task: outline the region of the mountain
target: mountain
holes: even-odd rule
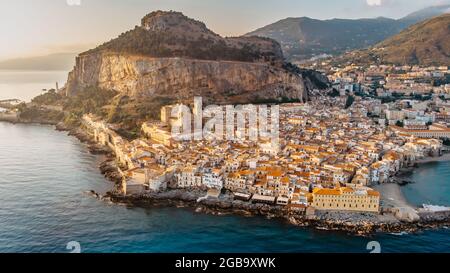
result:
[[[25,58],[9,59],[11,60],[0,61],[0,69],[9,70],[55,70],[68,71],[72,68],[74,64],[74,60],[77,54],[75,53],[59,53],[43,56]]]
[[[280,61],[284,58],[281,49],[278,43],[272,39],[251,37],[223,38],[208,29],[204,23],[189,18],[178,12],[167,12],[157,11],[149,14],[142,19],[141,25],[100,46],[81,55],[87,55],[100,52],[111,52],[127,54],[141,55],[164,58],[171,57],[181,57],[205,60],[220,60],[250,62],[265,61]]]
[[[370,19],[354,19],[356,20],[344,19],[318,20],[306,17],[296,18],[288,18],[269,25],[247,34],[245,36],[255,36],[272,38],[278,41],[282,46],[285,56],[289,59],[295,61],[305,60],[322,55],[338,55],[351,50],[365,48],[376,44],[412,25],[425,19],[430,18],[448,12],[450,8],[450,5],[444,5],[427,8],[419,11],[397,20],[381,17]]]
[[[121,95],[139,102],[157,98],[164,101],[179,100],[192,101],[194,96],[202,96],[206,102],[224,103],[247,102],[285,98],[299,100],[307,100],[308,89],[314,88],[318,80],[310,73],[301,74],[285,63],[280,45],[270,38],[245,37],[224,38],[208,29],[204,23],[189,18],[178,12],[155,11],[142,18],[141,25],[96,48],[80,54],[76,59],[76,64],[72,72],[70,72],[65,90],[68,96],[75,96],[85,88],[92,87],[116,91]]]
[[[416,12],[412,13],[401,19],[399,21],[406,25],[412,25],[419,22],[441,15],[445,13],[449,13],[450,11],[450,5],[440,5],[438,6],[434,6],[425,8]]]
[[[351,49],[366,47],[380,41],[394,33],[398,32],[401,28],[397,25],[395,20],[384,18],[352,20],[346,19],[318,20],[305,17],[300,18],[289,18],[270,25],[246,35],[251,36],[256,36],[269,37],[278,41],[282,44],[284,52],[288,58],[297,59],[306,59],[323,54],[338,54]]]
[[[369,61],[375,63],[406,65],[450,65],[450,14],[445,14],[417,24],[410,27],[398,34],[380,43],[369,49],[356,51],[343,56],[340,60],[349,63],[356,63],[363,64]]]

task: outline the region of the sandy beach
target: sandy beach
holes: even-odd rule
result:
[[[418,208],[414,206],[409,203],[405,198],[402,192],[401,193],[401,188],[402,187],[397,184],[392,183],[388,183],[386,184],[378,185],[374,186],[374,190],[375,189],[381,193],[381,206],[389,208],[407,208],[416,209]]]
[[[394,207],[399,208],[408,208],[417,209],[417,207],[409,203],[405,198],[401,190],[401,186],[396,183],[385,183],[387,184],[377,185],[372,187],[381,193],[381,204],[383,207],[392,208]],[[439,162],[450,161],[450,153],[446,153],[439,157],[427,157],[416,161],[417,164],[423,164],[435,162]]]

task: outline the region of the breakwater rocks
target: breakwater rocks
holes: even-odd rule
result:
[[[425,212],[419,211],[418,213],[420,217],[423,222],[437,222],[435,221],[444,222],[448,221],[447,222],[448,224],[450,217],[450,211],[443,211],[433,212],[423,211]]]
[[[379,214],[367,213],[332,212],[318,211],[307,215],[303,212],[293,211],[284,206],[278,206],[263,204],[256,204],[232,199],[234,197],[228,194],[222,195],[218,198],[210,198],[197,202],[199,198],[205,196],[207,192],[196,190],[189,191],[183,190],[170,190],[162,193],[148,193],[137,195],[125,196],[112,194],[110,197],[113,202],[122,203],[132,206],[151,208],[158,207],[186,207],[194,209],[198,213],[203,213],[215,215],[223,215],[232,214],[250,217],[253,216],[261,216],[272,219],[280,219],[300,227],[311,227],[319,230],[338,231],[361,235],[368,235],[379,232],[385,233],[416,232],[423,229],[432,229],[450,225],[450,212],[440,213],[431,213],[421,214],[420,220],[413,222],[401,221],[396,218],[392,213],[386,212]]]
[[[107,179],[112,182],[113,182],[117,185],[119,185],[122,181],[122,176],[118,170],[119,167],[118,167],[114,158],[110,157],[109,158],[102,162],[99,166],[101,172],[105,177]]]
[[[112,150],[108,147],[97,143],[93,140],[92,136],[87,133],[83,128],[78,127],[74,128],[66,127],[65,128],[63,123],[60,128],[62,130],[69,130],[69,135],[76,137],[79,141],[88,145],[87,147],[90,153],[96,155],[103,155],[105,158],[99,165],[100,172],[104,175],[106,179],[110,181],[115,183],[117,185],[121,185],[123,177],[119,170],[119,166],[117,164],[115,156]]]
[[[95,143],[90,135],[86,133],[83,129],[79,127],[74,127],[76,128],[69,128],[69,136],[73,136],[77,138],[80,142],[90,144],[95,144]]]
[[[86,133],[83,129],[78,127],[74,128],[64,127],[59,127],[60,130],[69,131],[69,135],[72,136],[76,137],[80,142],[88,144],[88,149],[91,154],[100,155],[105,155],[109,157],[108,160],[110,161],[113,157],[113,153],[109,147],[96,143],[92,138],[92,136]],[[60,125],[63,126],[65,125]]]

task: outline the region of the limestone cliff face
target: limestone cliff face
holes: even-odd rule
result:
[[[307,99],[304,81],[301,76],[266,63],[257,63],[229,61],[217,61],[177,58],[158,58],[110,53],[83,55],[78,57],[74,70],[70,73],[66,89],[68,95],[72,95],[86,87],[95,86],[106,89],[111,89],[136,98],[151,96],[167,96],[178,99],[191,99],[195,96],[202,96],[215,102],[240,101],[260,99],[274,99],[284,97],[294,99]]]
[[[180,13],[159,11],[151,13],[144,18],[141,25],[94,49],[81,54],[77,57],[76,66],[70,74],[66,88],[67,95],[71,96],[87,87],[97,87],[114,90],[134,98],[143,98],[155,96],[163,96],[182,100],[187,99],[192,100],[192,96],[203,96],[209,102],[243,103],[260,100],[288,98],[306,100],[308,95],[302,75],[286,68],[280,45],[272,39],[253,37],[242,37],[224,38],[211,31],[202,23],[188,18]]]

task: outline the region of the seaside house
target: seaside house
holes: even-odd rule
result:
[[[203,185],[207,187],[208,188],[214,188],[220,190],[224,187],[223,171],[219,169],[213,169],[209,171],[204,173],[203,172],[202,181]]]
[[[403,156],[403,155],[395,151],[391,150],[392,151],[388,151],[383,157],[383,159],[382,161],[386,162],[386,164],[389,168],[389,172],[392,176],[393,175],[399,171],[403,166],[403,161],[404,163]]]
[[[129,171],[125,172],[124,183],[123,182],[124,189],[123,189],[126,194],[138,194],[144,192],[146,189],[146,185],[148,178],[148,173],[146,169],[140,168],[134,168],[136,169],[127,170]]]
[[[378,161],[370,166],[369,171],[370,169],[370,184],[381,184],[387,182],[387,180],[389,176],[389,169],[387,165],[387,162],[383,161]]]
[[[187,166],[176,173],[175,176],[177,183],[177,188],[198,188],[202,186],[202,176],[199,172],[198,168],[195,166]]]
[[[231,173],[228,174],[225,180],[224,187],[230,191],[234,191],[249,192],[251,189],[256,180],[255,175],[255,171],[251,170],[242,170],[242,171]]]
[[[158,192],[163,191],[167,189],[168,182],[173,176],[174,171],[168,170],[153,170],[149,171],[149,176],[148,183],[147,185],[149,190],[156,192]]]

